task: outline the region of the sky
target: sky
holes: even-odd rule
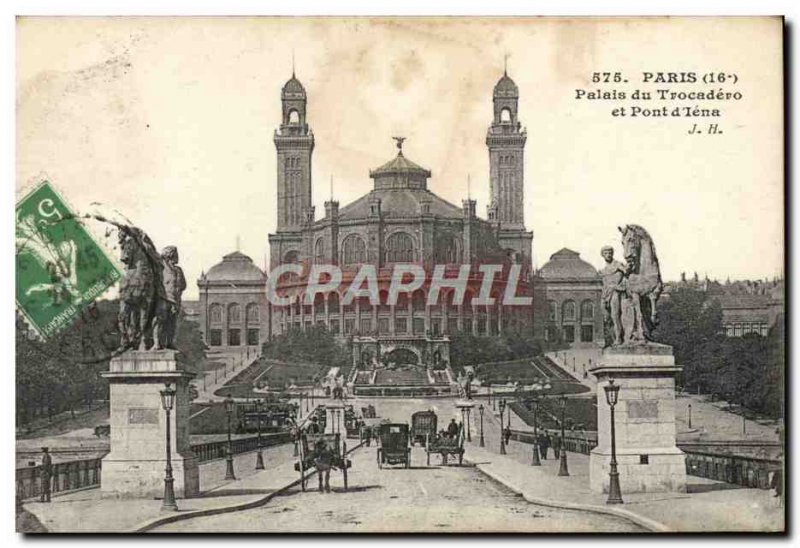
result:
[[[158,246],[177,245],[189,285],[185,298],[197,296],[196,278],[237,246],[262,267],[268,254],[267,234],[275,230],[276,158],[272,137],[281,120],[280,89],[294,69],[309,95],[307,118],[317,140],[313,158],[313,198],[319,219],[332,192],[343,206],[372,189],[368,171],[391,159],[396,151],[392,135],[405,135],[404,154],[432,172],[429,189],[459,206],[469,192],[484,217],[489,193],[486,131],[492,119],[491,90],[506,66],[520,89],[519,117],[528,132],[525,153],[525,221],[534,234],[533,258],[538,267],[563,246],[578,251],[585,260],[600,267],[600,247],[610,243],[620,250],[617,225],[642,224],[654,238],[664,279],[677,279],[683,271],[719,279],[762,278],[782,274],[783,254],[782,28],[778,19],[519,19],[199,18],[20,18],[17,23],[16,172],[19,197],[44,174],[77,211],[116,211],[147,231]],[[737,84],[678,84],[665,86],[681,91],[737,90],[743,99],[732,102],[683,101],[722,109],[719,135],[687,135],[694,122],[704,127],[709,119],[612,117],[611,109],[631,102],[576,99],[576,89],[595,90],[590,76],[597,71],[620,71],[633,83],[646,71],[723,72],[739,76]],[[630,92],[637,84],[604,85]]]

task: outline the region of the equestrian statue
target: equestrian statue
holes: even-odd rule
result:
[[[607,265],[600,271],[603,280],[602,305],[607,346],[634,345],[643,344],[652,340],[651,335],[658,322],[657,311],[657,303],[663,289],[658,259],[653,241],[645,229],[640,226],[631,224],[618,228],[622,236],[623,253],[625,265],[613,259],[613,248],[606,246],[600,251]]]

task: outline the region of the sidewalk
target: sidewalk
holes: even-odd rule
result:
[[[201,515],[207,515],[259,506],[300,480],[299,473],[294,470],[293,445],[287,444],[280,446],[267,448],[263,451],[265,467],[264,471],[255,471],[256,453],[251,451],[234,457],[234,468],[237,480],[224,480],[226,465],[225,459],[208,462],[200,466],[201,497],[189,499],[178,499],[179,512],[161,511],[161,500],[122,500],[101,498],[100,489],[90,489],[54,497],[51,503],[27,502],[23,507],[33,515],[51,532],[65,533],[110,532],[144,532],[160,524]]]
[[[479,448],[479,432],[474,424],[472,442],[466,444],[465,459],[489,476],[520,494],[531,503],[572,509],[579,509],[611,514],[627,518],[651,531],[662,532],[782,531],[784,527],[784,510],[769,490],[750,489],[688,475],[688,493],[623,494],[625,505],[606,505],[606,495],[597,494],[589,490],[589,456],[567,452],[570,476],[558,477],[559,461],[554,459],[551,450],[540,467],[531,466],[532,445],[511,441],[505,456],[499,455],[499,418],[487,413],[484,417],[485,448]]]

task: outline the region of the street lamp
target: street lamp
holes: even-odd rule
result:
[[[497,398],[496,396],[492,397],[493,395],[493,391],[491,382],[490,381],[489,389],[490,397],[492,405],[492,410],[496,412],[497,408],[496,402]]]
[[[305,394],[306,409],[305,410],[307,414],[309,411],[309,398],[308,394]]]
[[[471,409],[470,407],[466,407],[466,414],[467,436],[467,441],[471,443],[471,427],[470,423]]]
[[[566,451],[565,438],[565,412],[567,400],[566,395],[562,395],[560,399],[561,415],[561,430],[560,459],[560,468],[557,476],[569,476]]]
[[[616,450],[615,427],[615,406],[618,401],[618,397],[620,386],[614,384],[614,380],[610,379],[608,384],[604,388],[607,402],[610,407],[611,437],[611,452],[609,493],[607,501],[607,504],[623,504],[619,481],[619,474],[617,469]]]
[[[236,480],[233,465],[233,459],[231,435],[231,420],[235,407],[235,403],[232,397],[229,394],[224,401],[225,408],[227,416],[227,452],[226,459],[227,463],[225,479],[228,480]]]
[[[692,427],[692,406],[690,402],[688,405],[688,428],[691,429]]]
[[[506,405],[505,399],[501,399],[499,403],[500,419],[500,454],[505,456],[506,450],[504,441],[503,422],[503,416]]]
[[[478,410],[479,410],[480,420],[480,436],[479,447],[485,447],[484,435],[483,428],[483,420],[484,408],[483,404],[480,404]]]
[[[164,485],[164,495],[162,505],[162,510],[166,510],[177,511],[178,509],[175,498],[174,487],[174,482],[171,458],[171,411],[174,405],[176,396],[176,390],[172,384],[167,383],[164,389],[160,391],[162,406],[166,413],[166,463]]]
[[[265,468],[264,466],[262,450],[262,440],[261,436],[262,428],[262,409],[263,399],[255,399],[255,407],[258,415],[257,422],[257,447],[258,445],[257,453],[256,470],[262,470]]]
[[[538,428],[537,419],[539,403],[539,394],[535,392],[531,400],[533,413],[533,420],[534,434],[531,466],[541,466],[541,462],[538,447]]]

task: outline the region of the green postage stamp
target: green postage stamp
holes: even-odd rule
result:
[[[83,307],[92,302],[121,278],[121,272],[94,240],[48,181],[44,181],[16,204],[16,303],[30,324],[40,336],[47,338],[72,323]]]

